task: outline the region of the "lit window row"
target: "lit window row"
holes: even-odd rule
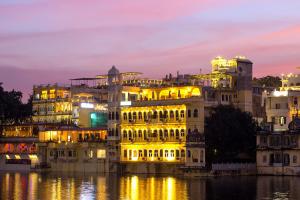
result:
[[[185,130],[183,129],[163,129],[145,130],[140,129],[138,130],[123,130],[122,135],[124,139],[129,138],[127,139],[136,138],[141,138],[145,139],[153,137],[155,137],[155,138],[159,136],[159,138],[173,137],[177,137],[175,138],[179,139],[179,137],[184,137],[185,135]]]
[[[185,150],[181,149],[182,150],[176,149],[157,149],[153,150],[143,149],[138,150],[134,149],[124,149],[123,152],[123,158],[126,160],[130,160],[134,161],[141,160],[147,160],[147,158],[151,161],[158,160],[163,159],[161,160],[167,159],[165,160],[171,161],[176,159],[185,158]]]
[[[162,120],[169,119],[174,119],[178,120],[181,118],[185,118],[185,110],[162,110],[158,111],[154,110],[156,111],[152,111],[146,112],[147,111],[141,112],[134,112],[136,111],[130,112],[123,112],[123,120],[125,121],[129,121],[142,120],[147,121],[151,119],[158,119]],[[193,115],[192,116],[192,111],[190,110],[187,111],[187,117],[189,118],[193,116],[195,118],[197,118],[199,114],[198,113],[198,109],[194,109],[193,111]]]

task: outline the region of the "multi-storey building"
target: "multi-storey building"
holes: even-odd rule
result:
[[[33,100],[33,122],[40,124],[54,124],[75,125],[81,127],[95,127],[103,125],[107,120],[107,90],[104,86],[90,87],[86,84],[73,84],[69,86],[63,86],[56,84],[52,85],[44,85],[34,86],[33,93],[34,91]],[[83,80],[81,79],[72,79],[73,82]]]
[[[256,158],[257,166],[257,170],[258,174],[279,175],[300,175],[300,120],[297,116],[294,120],[289,123],[287,130],[278,131],[274,131],[272,126],[268,126],[259,131],[257,135],[257,160]]]
[[[253,91],[252,86],[252,62],[244,57],[239,56],[229,60],[227,60],[221,57],[217,57],[211,61],[212,67],[212,72],[208,74],[204,74],[194,75],[192,77],[202,81],[203,86],[208,86],[203,89],[203,95],[205,102],[205,111],[207,115],[210,108],[220,104],[227,105],[233,105],[243,111],[250,112],[252,113],[252,95]]]
[[[94,128],[100,126],[107,125],[107,96],[108,96],[106,87],[101,87],[97,88],[93,87],[88,87],[85,85],[71,85],[72,117],[72,124],[81,127],[86,127],[84,128],[90,127]]]
[[[64,85],[55,84],[53,85],[39,85],[33,87],[33,123],[47,124],[48,123],[52,124],[59,123],[70,124],[72,116],[72,110],[71,97],[70,86]]]
[[[257,134],[257,168],[258,174],[287,175],[299,175],[300,172],[299,163],[300,150],[299,145],[300,140],[299,136],[300,130],[300,123],[298,109],[299,111],[300,85],[300,77],[297,75],[290,74],[282,76],[282,86],[276,90],[270,92],[266,91],[264,94],[264,98],[266,110],[267,122],[271,124],[268,129],[264,129]]]
[[[240,56],[230,60],[218,57],[212,61],[212,70],[211,74],[183,75],[178,73],[174,78],[171,74],[160,80],[140,78],[141,73],[133,72],[122,73],[114,66],[109,70],[107,75],[100,75],[95,78],[71,79],[82,81],[92,80],[96,82],[101,80],[103,84],[97,84],[93,87],[87,87],[86,84],[72,85],[64,88],[48,86],[44,87],[35,87],[35,93],[34,110],[38,111],[34,118],[36,122],[64,122],[82,127],[77,133],[98,123],[100,127],[106,123],[104,113],[107,113],[107,134],[105,171],[114,172],[118,171],[147,172],[166,172],[175,171],[182,167],[200,168],[205,166],[204,117],[208,115],[211,108],[220,104],[233,105],[244,111],[252,112],[252,62]],[[69,148],[71,138],[75,138],[73,142],[78,141],[72,132],[73,128],[69,126],[67,130],[60,132],[59,128],[41,131],[41,138],[46,137],[54,139],[54,133],[61,136],[68,132],[66,142],[54,141],[55,145],[47,146],[45,155],[46,159],[50,158],[50,150],[57,148]],[[65,100],[63,104],[67,110],[56,110],[60,105],[61,98]],[[69,112],[65,117],[62,111]],[[93,118],[98,120],[93,122]],[[64,94],[63,96],[57,94]]]
[[[194,133],[202,135],[204,126],[204,106],[199,87],[195,86],[178,86],[176,87],[164,87],[141,89],[136,101],[123,101],[121,111],[121,156],[120,161],[132,163],[139,162],[148,163],[159,162],[184,164],[188,161],[201,166],[205,166],[205,161],[204,157],[205,151],[204,146],[198,151],[187,149],[187,135]],[[198,141],[204,144],[204,141]]]
[[[106,172],[106,145],[107,133],[106,126],[102,127],[94,128],[82,128],[66,126],[54,129],[47,129],[39,131],[39,140],[38,144],[39,148],[39,154],[41,158],[41,162],[46,163],[54,171],[73,171],[96,172]]]
[[[298,115],[299,105],[298,103],[300,99],[300,77],[297,75],[290,74],[288,75],[282,75],[282,87],[276,90],[270,92],[266,91],[264,94],[264,99],[266,107],[267,122],[272,122],[274,125],[274,131],[283,131],[288,130],[288,124]]]
[[[40,161],[38,155],[38,147],[36,144],[38,141],[38,132],[37,127],[30,124],[20,124],[16,125],[3,125],[2,127],[3,129],[0,138],[0,170],[9,170],[13,169],[18,170],[28,170],[33,169],[40,165]]]

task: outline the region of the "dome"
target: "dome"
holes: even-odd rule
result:
[[[108,76],[113,76],[121,74],[120,73],[118,69],[114,66],[112,66],[112,67],[108,72]]]
[[[297,131],[299,130],[300,132],[300,120],[297,116],[293,121],[290,122],[288,126],[289,130],[296,130],[294,131],[298,130]]]

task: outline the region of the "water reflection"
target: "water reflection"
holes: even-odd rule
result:
[[[39,199],[52,200],[56,199],[60,200],[95,199],[108,200],[110,199],[135,200],[139,199],[152,200],[158,199],[163,200],[170,200],[181,199],[179,200],[194,199],[200,200],[209,199],[241,199],[245,200],[250,199],[261,199],[265,200],[270,199],[278,200],[283,199],[300,199],[300,191],[298,187],[300,183],[300,178],[296,177],[232,177],[210,178],[192,179],[168,176],[125,176],[119,177],[115,175],[83,174],[60,174],[50,173],[46,174],[30,173],[0,173],[0,183],[1,187],[0,192],[0,199]]]

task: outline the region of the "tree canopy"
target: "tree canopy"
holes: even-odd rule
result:
[[[254,78],[253,81],[254,83],[259,85],[262,86],[268,87],[272,87],[276,88],[281,87],[282,83],[281,85],[281,78],[277,76],[266,76],[264,77],[258,78]]]
[[[232,106],[225,106],[221,105],[214,108],[211,112],[210,116],[206,118],[205,123],[206,154],[206,159],[208,164],[220,162],[232,162],[251,161],[255,161],[256,140],[256,136],[257,124],[252,118],[251,113],[243,112],[239,109],[235,108]]]
[[[11,91],[5,91],[3,87],[2,88],[2,83],[0,83],[0,125],[9,124],[21,123],[30,120],[30,118],[32,114],[32,99],[31,97],[26,104],[22,103],[22,92],[13,90]]]

